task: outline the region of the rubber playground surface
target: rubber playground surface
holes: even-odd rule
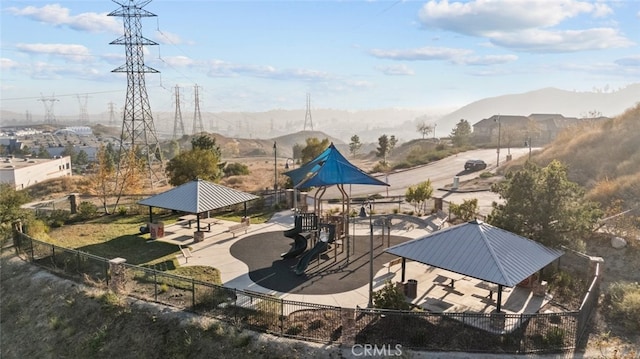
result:
[[[297,257],[285,259],[281,258],[281,254],[289,251],[294,242],[292,238],[285,237],[282,231],[260,233],[247,236],[239,240],[231,246],[230,251],[233,257],[245,263],[249,268],[249,276],[251,280],[262,287],[276,291],[297,294],[332,294],[345,292],[357,289],[369,283],[369,260],[370,236],[354,236],[350,246],[349,260],[347,256],[346,245],[337,247],[337,256],[335,255],[334,244],[329,245],[328,250],[311,260],[303,275],[297,275],[294,270],[299,259],[304,253]],[[386,263],[398,257],[382,252],[387,248],[388,236],[384,236],[384,245],[381,234],[374,234],[374,275]],[[411,240],[411,238],[390,235],[389,242],[391,246]],[[308,241],[307,251],[313,247],[314,242]]]

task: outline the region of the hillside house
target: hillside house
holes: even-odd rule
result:
[[[481,120],[473,125],[473,138],[475,143],[497,143],[498,133],[500,133],[500,142],[505,146],[522,146],[531,141],[534,147],[550,142],[556,138],[560,132],[572,126],[588,122],[601,121],[608,119],[604,117],[585,119],[580,119],[573,117],[565,117],[560,114],[530,114],[529,116],[509,115],[494,115],[489,118]]]

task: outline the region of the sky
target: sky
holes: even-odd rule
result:
[[[258,112],[276,109],[305,109],[308,94],[313,108],[365,110],[385,108],[436,109],[461,107],[479,99],[552,87],[573,91],[612,91],[640,81],[640,0],[585,1],[573,0],[375,1],[350,0],[340,1],[218,1],[214,0],[92,1],[1,1],[0,87],[2,109],[40,117],[49,105],[56,116],[79,114],[83,107],[91,114],[124,107],[127,87],[126,74],[111,71],[125,64],[125,45],[109,44],[124,35],[123,17],[107,15],[127,4],[147,4],[142,8],[155,16],[141,18],[142,35],[158,45],[144,46],[144,63],[160,73],[145,73],[145,83],[152,111],[175,112],[175,88],[179,88],[182,114],[194,113],[196,87],[201,112]]]

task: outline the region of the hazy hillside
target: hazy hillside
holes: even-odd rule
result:
[[[438,128],[453,128],[460,119],[465,119],[472,125],[495,114],[528,116],[533,113],[554,113],[561,114],[567,117],[588,117],[590,113],[595,111],[606,117],[613,117],[636,105],[640,99],[640,82],[615,92],[608,93],[567,91],[553,88],[547,88],[529,92],[482,99],[467,105],[441,118],[438,122]]]
[[[590,125],[584,125],[578,128],[572,128],[559,135],[557,139],[542,150],[542,152],[534,157],[536,162],[545,165],[555,158],[568,166],[570,179],[587,187],[590,197],[605,203],[617,198],[624,199],[628,208],[640,205],[640,141],[638,137],[640,130],[640,103],[635,106],[607,122]]]

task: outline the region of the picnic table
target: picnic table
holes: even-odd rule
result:
[[[198,230],[203,229],[204,231],[205,227],[208,231],[211,231],[211,225],[214,224],[219,224],[221,221],[218,219],[211,217],[204,217],[206,218],[201,218],[199,219],[200,223],[204,223],[208,226],[204,227],[198,228]],[[196,222],[197,224],[198,219],[197,215],[190,214],[188,215],[182,216],[178,218],[181,221],[185,221],[188,223],[188,227],[192,229],[192,222]]]

